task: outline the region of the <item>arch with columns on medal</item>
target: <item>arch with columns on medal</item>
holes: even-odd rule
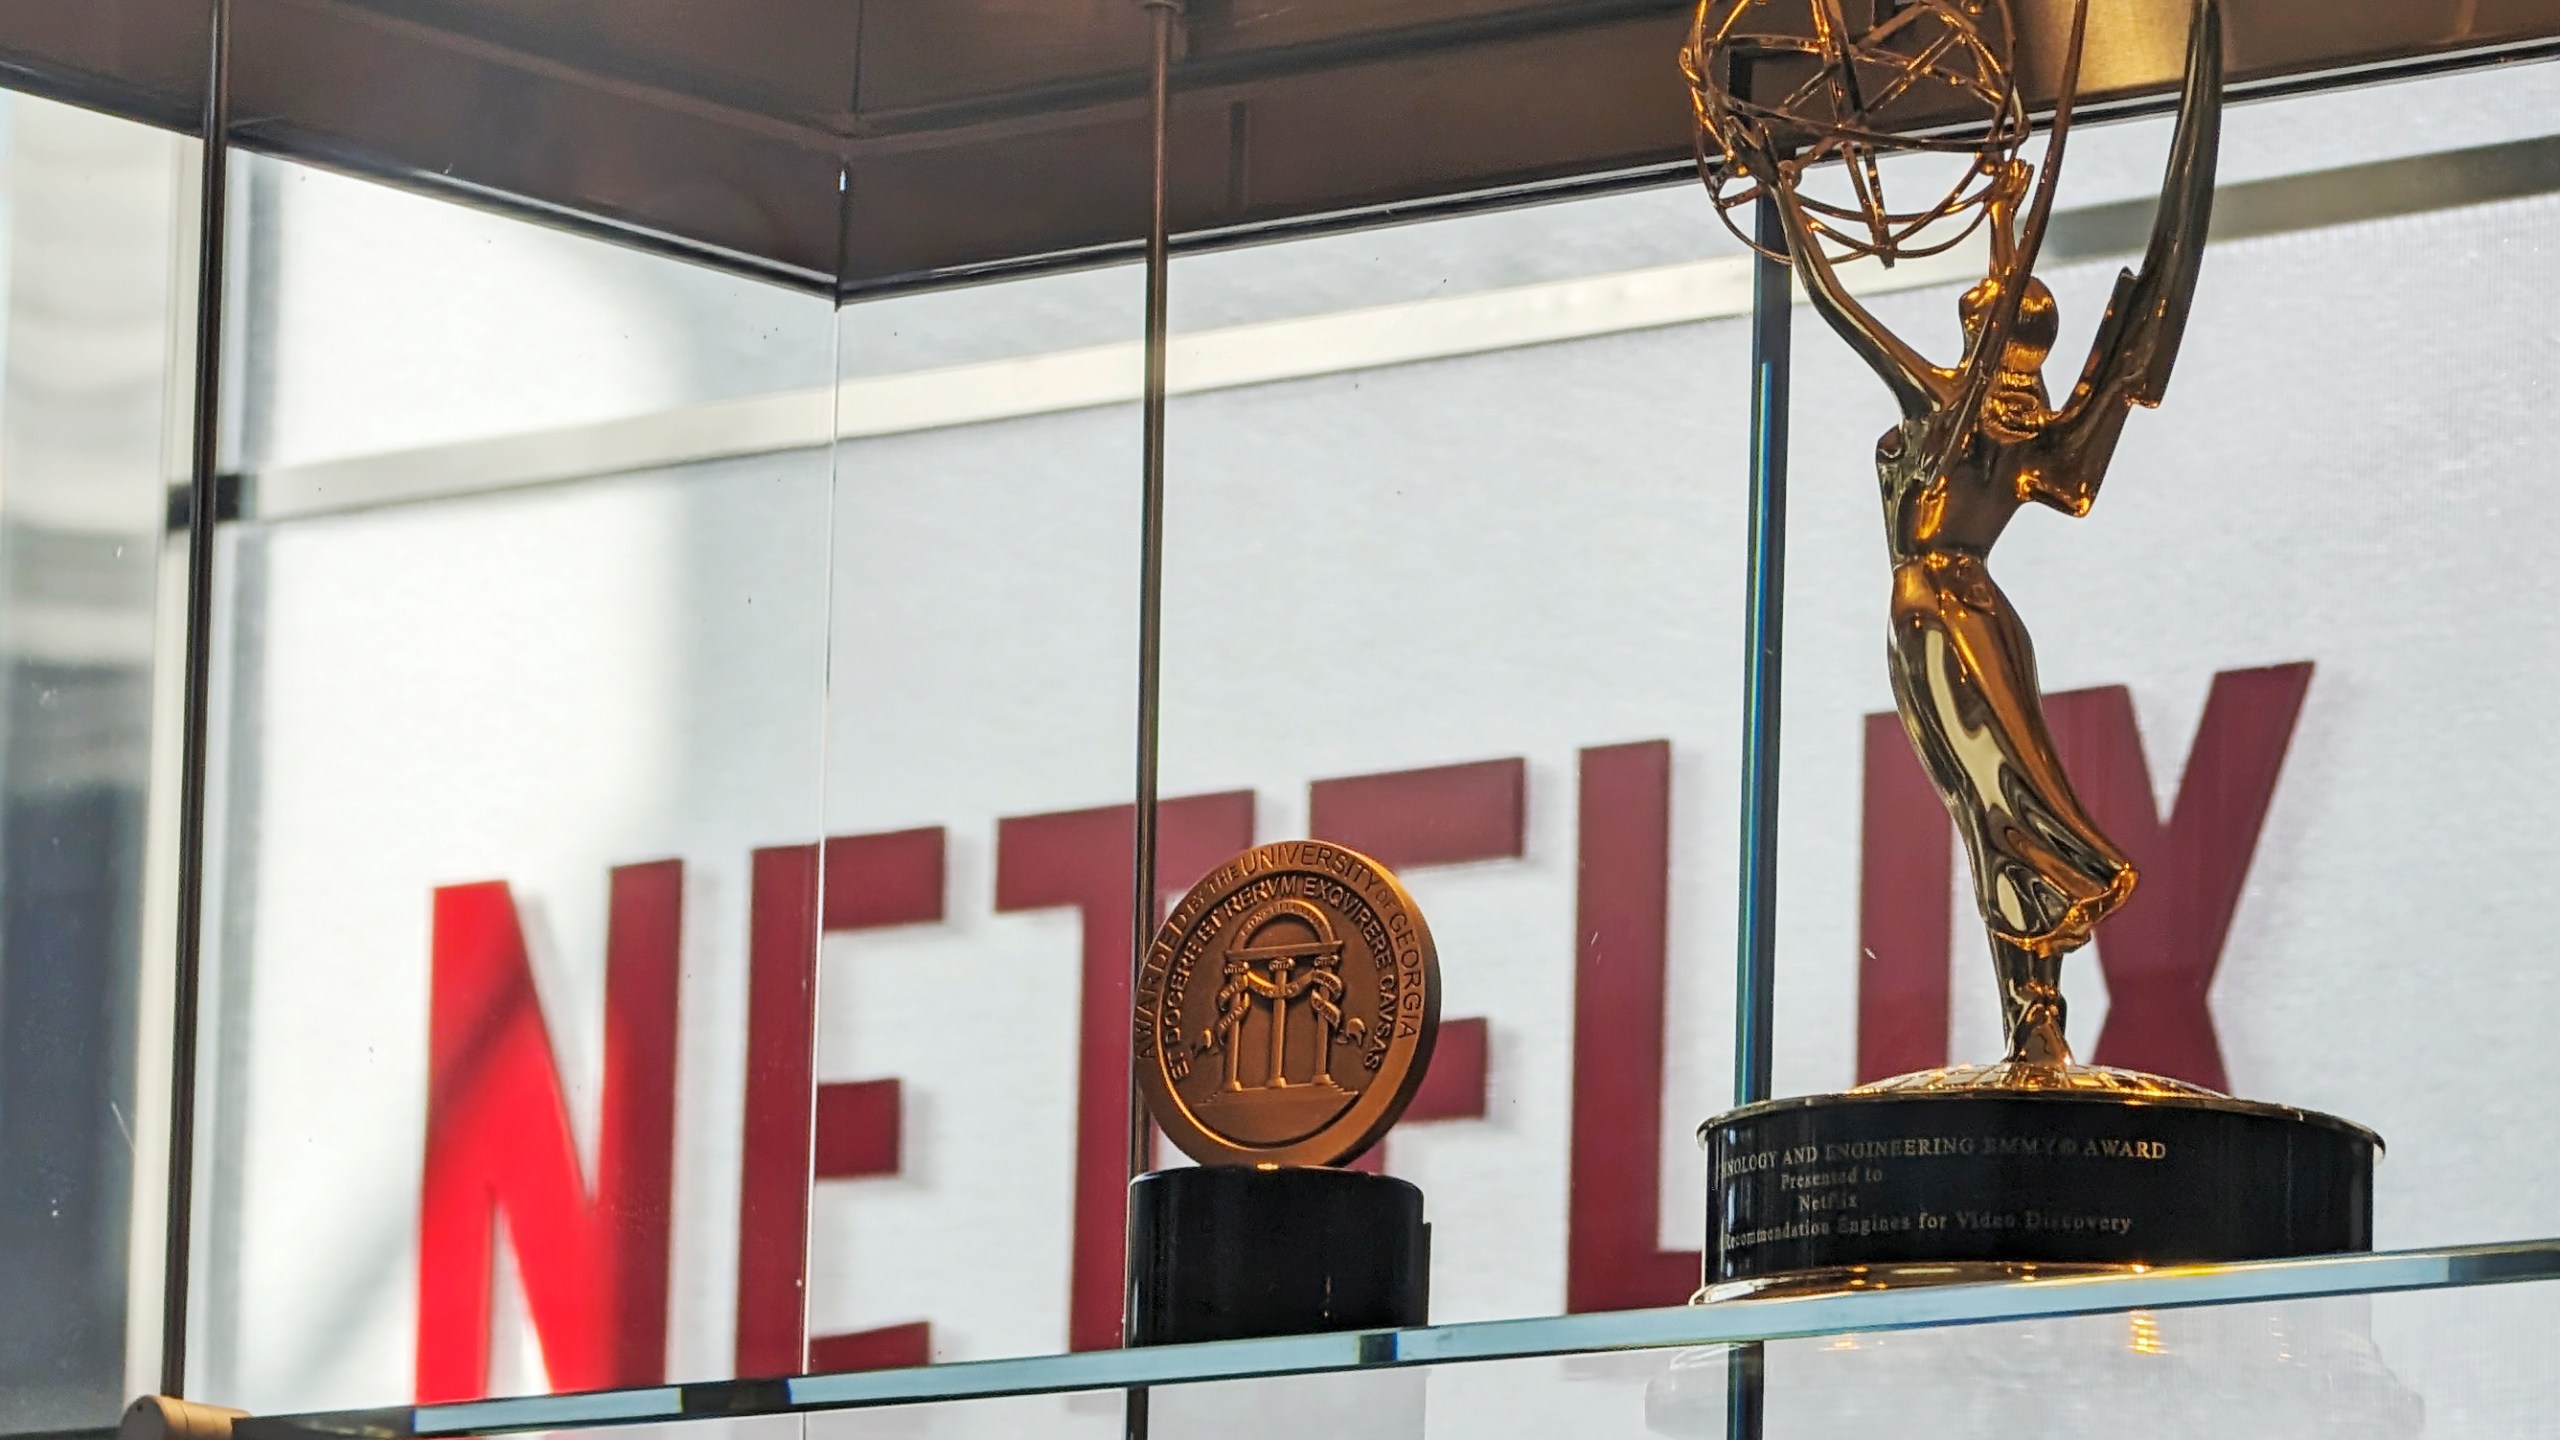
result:
[[[1266,1109],[1288,1091],[1287,1104],[1315,1101],[1331,1110],[1354,1097],[1332,1079],[1332,1052],[1337,1045],[1359,1046],[1369,1033],[1368,1023],[1344,1010],[1345,985],[1340,970],[1344,945],[1324,909],[1304,899],[1283,896],[1259,905],[1236,929],[1239,942],[1225,952],[1215,1020],[1187,1046],[1169,1047],[1168,1068],[1176,1079],[1186,1078],[1194,1056],[1221,1055],[1224,1070],[1222,1087],[1202,1103],[1215,1106],[1244,1105]],[[1291,1078],[1292,1010],[1301,1008],[1313,1019],[1312,1043],[1302,1047],[1304,1078]],[[1259,1079],[1248,1078],[1248,1056],[1261,1059]]]

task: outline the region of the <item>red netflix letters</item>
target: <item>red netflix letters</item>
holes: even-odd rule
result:
[[[665,1368],[682,868],[671,860],[612,872],[602,1138],[592,1193],[583,1178],[512,895],[499,881],[435,891],[428,1106],[416,1358],[421,1399],[471,1398],[486,1390],[496,1225],[505,1216],[552,1384],[563,1389],[658,1382]],[[937,827],[762,849],[753,854],[735,1369],[742,1377],[923,1363],[931,1333],[921,1321],[851,1335],[805,1336],[810,1185],[898,1172],[902,1105],[898,1079],[814,1084],[820,935],[943,919],[946,833]],[[2144,870],[2141,890],[2098,941],[2112,1004],[2093,1058],[2221,1086],[2225,1077],[2206,997],[2312,672],[2307,662],[2217,676],[2170,815],[2161,819],[2128,695],[2119,686],[2050,697],[2054,736],[2087,804]],[[1678,1303],[1698,1282],[1698,1253],[1659,1248],[1669,879],[1670,745],[1657,741],[1581,751],[1566,1302],[1574,1312]],[[1129,1098],[1126,1047],[1132,809],[1116,806],[999,821],[993,901],[999,912],[1073,907],[1083,923],[1068,1340],[1078,1350],[1118,1344]],[[1892,715],[1867,721],[1857,1073],[1862,1080],[1946,1062],[1955,855],[1951,829]],[[1524,854],[1526,764],[1516,758],[1315,782],[1309,828],[1403,869],[1519,858]],[[1160,835],[1159,904],[1253,839],[1253,794],[1239,791],[1165,801]],[[1483,1116],[1490,1035],[1481,1018],[1451,1017],[1410,1121]]]
[[[1658,1246],[1670,832],[1669,743],[1657,741],[1582,751],[1576,934],[1577,941],[1566,1304],[1574,1312],[1671,1305],[1683,1301],[1701,1282],[1701,1255],[1694,1251],[1663,1251]]]
[[[552,1386],[565,1390],[654,1383],[663,1378],[666,1338],[682,866],[671,861],[617,868],[611,880],[601,1141],[593,1199],[582,1180],[567,1109],[512,896],[500,881],[443,888],[434,893],[428,1099],[420,1230],[416,1366],[420,1400],[474,1399],[487,1389],[496,1220],[505,1215]]]
[[[2149,767],[2126,689],[2108,687],[2055,694],[2046,700],[2056,744],[2084,802],[2142,872],[2136,895],[2100,932],[2094,948],[2109,986],[2109,1014],[2092,1057],[2098,1063],[2157,1072],[2221,1090],[2228,1082],[2208,1006],[2208,993],[2314,667],[2302,662],[2216,675],[2167,823],[2157,813]],[[1860,1082],[1944,1064],[1948,1053],[1948,1000],[1954,847],[1952,829],[1891,714],[1867,717],[1858,1075]]]
[[[1125,805],[1002,820],[998,828],[995,907],[999,912],[1071,906],[1082,914],[1082,952],[1076,1162],[1072,1216],[1069,1342],[1077,1350],[1111,1348],[1120,1344],[1130,1112],[1129,993],[1134,954],[1131,915],[1135,807]],[[1159,816],[1157,884],[1159,919],[1164,898],[1186,890],[1219,861],[1252,844],[1253,794],[1240,791],[1163,801]]]
[[[929,1358],[930,1331],[923,1322],[806,1340],[808,1216],[811,1182],[896,1174],[901,1130],[901,1093],[896,1079],[814,1085],[818,934],[940,921],[944,914],[945,832],[934,828],[832,838],[824,844],[759,850],[753,858],[745,1140],[742,1158],[735,1373],[742,1378],[921,1364]]]
[[[1517,858],[1523,853],[1525,828],[1525,760],[1507,759],[1316,781],[1310,788],[1310,834],[1357,850],[1402,873],[1425,867]],[[1489,1032],[1482,1017],[1444,1017],[1424,1082],[1409,1104],[1400,1124],[1483,1117]],[[1350,1168],[1376,1173],[1386,1168],[1384,1142],[1352,1162]]]

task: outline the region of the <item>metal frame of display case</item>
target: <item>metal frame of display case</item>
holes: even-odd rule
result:
[[[930,73],[936,31],[867,30],[839,105],[792,110],[782,87],[727,80],[597,37],[499,25],[481,0],[100,0],[92,7],[0,7],[0,81],[206,136],[190,475],[177,965],[162,1388],[184,1393],[196,1000],[204,905],[214,523],[223,512],[217,449],[229,153],[235,146],[317,163],[843,298],[1144,256],[1148,275],[1145,493],[1150,559],[1160,556],[1166,289],[1172,256],[1190,250],[1672,182],[1687,174],[1685,105],[1620,105],[1625,85],[1658,61],[1666,97],[1685,3],[1402,0],[1383,6],[1199,0],[1199,25],[1177,24],[1172,0],[1088,0],[1081,38],[1044,48],[992,44],[983,73]],[[245,1421],[243,1435],[425,1436],[852,1407],[1663,1346],[1731,1345],[1868,1330],[2560,1278],[2560,1241],[2477,1247],[1272,1340]],[[1770,1064],[1790,286],[1782,264],[1756,261],[1735,1095],[1766,1096]],[[2487,22],[2450,0],[2375,7],[2306,45],[2310,14],[2342,24],[2336,7],[2234,0],[2235,98],[2342,87],[2427,71],[2560,54],[2560,0],[2513,0]],[[555,99],[550,136],[574,156],[633,162],[637,145],[682,168],[731,157],[772,222],[755,236],[721,228],[721,208],[647,199],[665,175],[642,166],[533,173],[520,136],[471,128],[446,107],[356,104],[366,78],[402,61],[433,62],[453,104],[493,76]],[[1148,875],[1153,836],[1154,686],[1162,593],[1141,584],[1137,875]],[[1007,36],[1041,20],[1027,0],[971,0],[940,12],[956,33]],[[2091,118],[2156,109],[2166,69],[2103,79],[2086,108]],[[1400,138],[1367,172],[1337,163],[1327,147],[1345,121]],[[2047,86],[2054,0],[2033,0],[2024,29],[2029,77]],[[1434,106],[1431,123],[1402,132],[1369,122],[1418,94]],[[1076,201],[1019,183],[1065,154]],[[764,18],[819,14],[806,0],[756,0]],[[1747,1383],[1734,1386],[1736,1432],[1755,1433]],[[313,64],[334,45],[352,46],[365,64]],[[770,51],[727,58],[733,71],[780,62]],[[1522,108],[1546,124],[1487,125]],[[786,51],[802,37],[773,30],[763,38]],[[892,7],[855,4],[856,24]],[[1153,63],[1129,63],[1140,33]]]

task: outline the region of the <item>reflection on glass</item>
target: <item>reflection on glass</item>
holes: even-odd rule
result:
[[[831,303],[278,161],[251,164],[239,377],[249,512],[222,549],[214,951],[207,976],[194,1393],[255,1411],[631,1385],[732,1374],[741,1322],[735,1290],[750,1133],[810,1097],[809,1075],[791,1073],[791,996],[755,985],[756,961],[808,931],[819,897],[798,864],[816,831],[822,774],[830,463],[823,432],[833,333]],[[805,1188],[805,1143],[766,1150]]]
[[[2137,1311],[1973,1328],[1904,1331],[1774,1343],[1761,1354],[1768,1437],[1809,1440],[1894,1434],[1919,1440],[2058,1432],[2098,1440],[2163,1440],[2236,1434],[2306,1440],[2413,1440],[2425,1431],[2426,1403],[2388,1366],[2373,1338],[2373,1301],[2350,1298],[2185,1310]],[[1670,1440],[1722,1440],[1729,1352],[1716,1347],[1679,1353],[1646,1390],[1647,1427]]]
[[[183,309],[193,302],[179,247],[194,214],[186,141],[141,125],[11,94],[0,97],[0,608],[0,1297],[0,1431],[108,1424],[127,1398],[129,1329],[136,1363],[153,1364],[161,1241],[155,1208],[132,1200],[157,1182],[168,1084],[165,1021],[143,998],[168,944],[165,912],[145,918],[146,868],[158,661],[175,667],[175,643],[157,630],[167,521],[167,466],[186,419]]]
[[[1120,1330],[1126,1168],[1138,493],[1139,274],[1119,268],[851,305],[842,312],[845,404],[835,506],[826,805],[830,884],[869,898],[828,920],[818,992],[821,1105],[842,1104],[850,1140],[809,1199],[807,1323],[814,1369],[846,1369],[1116,1346]],[[1170,806],[1168,871],[1243,847],[1251,812],[1231,796]]]
[[[1347,1373],[1159,1388],[1148,1395],[1147,1415],[1151,1440],[1288,1440],[1311,1434],[1350,1440],[1422,1440],[1427,1431],[1429,1376],[1421,1370]]]

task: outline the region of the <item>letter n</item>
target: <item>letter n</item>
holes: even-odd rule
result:
[[[548,1029],[540,1011],[516,906],[503,881],[445,887],[434,892],[427,1118],[419,1244],[416,1385],[422,1402],[475,1398],[487,1392],[497,1224],[503,1214],[551,1384],[560,1391],[657,1383],[665,1369],[682,865],[667,860],[613,870],[607,943],[602,1119],[596,1181],[591,1195],[582,1173]]]

